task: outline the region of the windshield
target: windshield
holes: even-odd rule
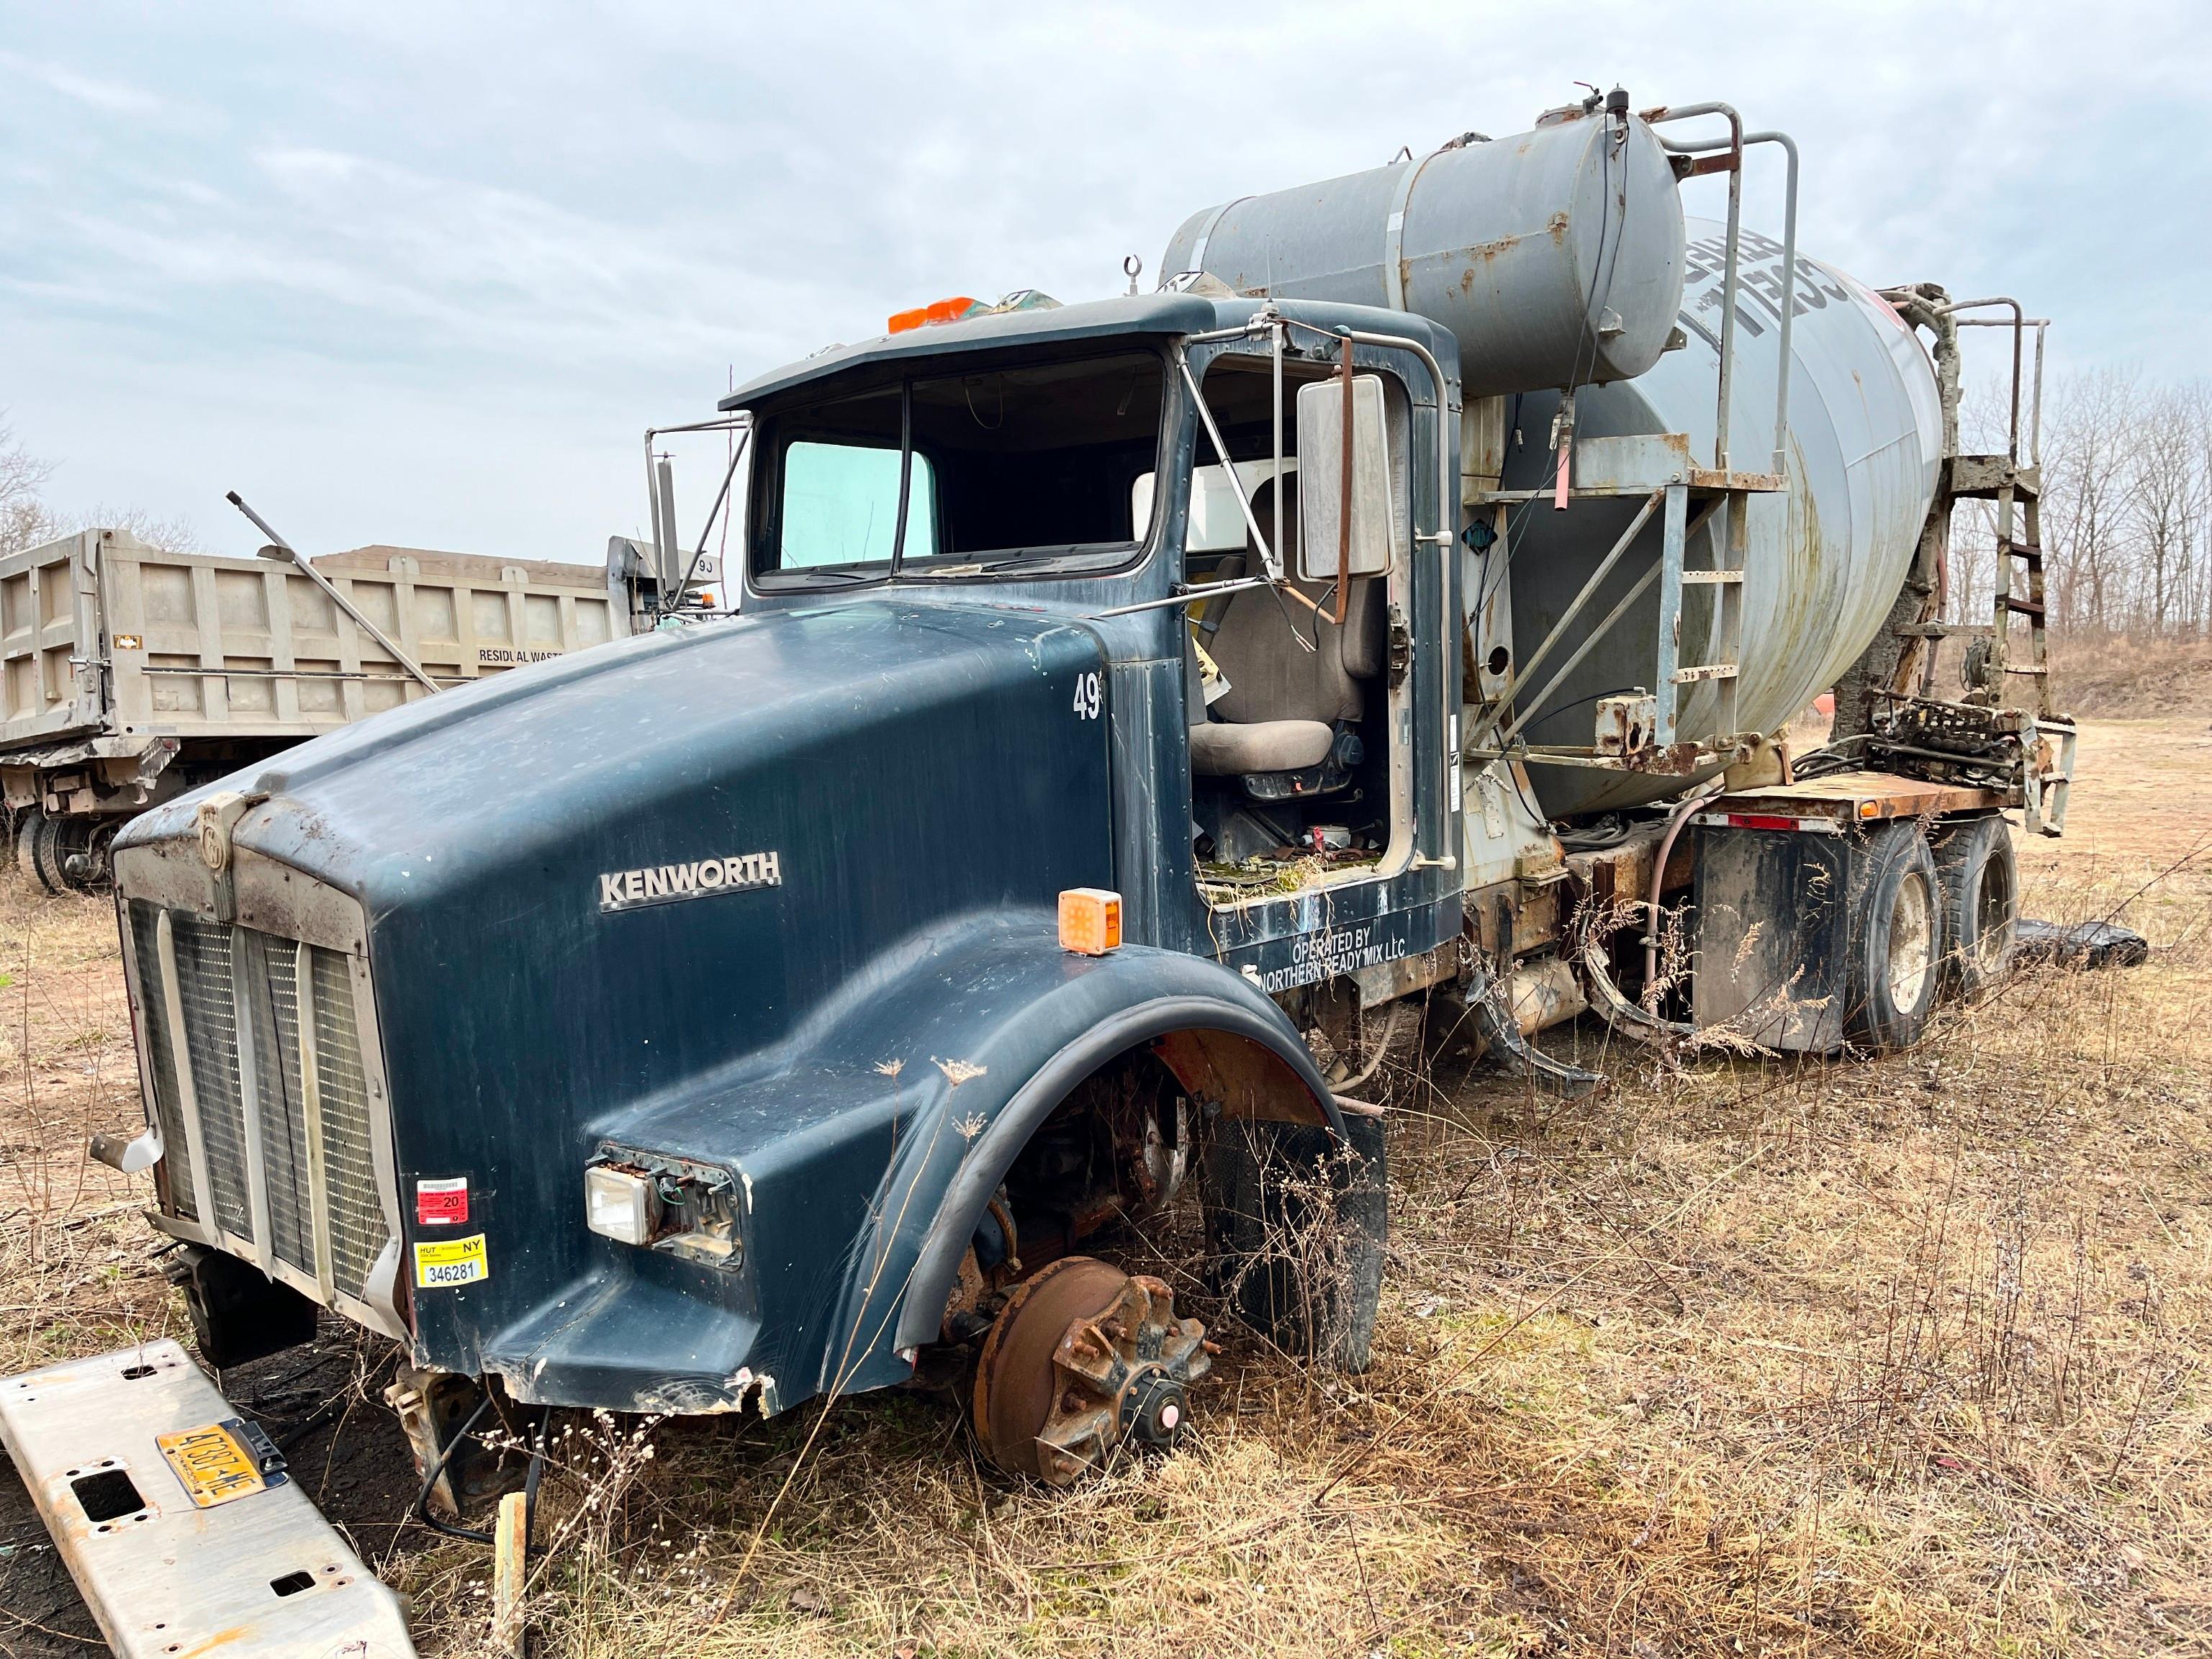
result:
[[[1157,469],[1164,386],[1164,362],[1155,352],[1133,352],[951,375],[920,374],[893,385],[778,410],[761,421],[762,510],[754,520],[752,558],[756,583],[765,588],[898,576],[953,578],[1024,571],[1108,568],[1128,561],[1149,533],[1153,503],[1135,484]]]

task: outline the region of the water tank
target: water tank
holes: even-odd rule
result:
[[[1458,339],[1465,396],[1611,382],[1640,375],[1659,361],[1678,309],[1683,279],[1683,216],[1671,161],[1650,129],[1637,118],[1591,113],[1492,142],[1470,138],[1425,157],[1274,193],[1243,198],[1193,215],[1171,238],[1161,270],[1169,274],[1203,269],[1242,294],[1371,305],[1414,311],[1449,327]]]
[[[1907,573],[1938,477],[1942,415],[1932,363],[1923,346],[1884,301],[1839,270],[1799,256],[1784,494],[1753,496],[1749,511],[1736,728],[1773,733],[1838,678],[1881,629]],[[1699,461],[1713,454],[1724,228],[1692,219],[1680,324],[1688,343],[1634,380],[1578,392],[1577,430],[1583,437],[1686,432]],[[1513,509],[1510,530],[1511,613],[1516,648],[1533,652],[1634,514],[1637,501],[1578,499],[1560,513],[1546,499]],[[1747,230],[1744,236],[1729,457],[1739,471],[1771,467],[1779,347],[1780,244]],[[1524,733],[1532,744],[1589,744],[1596,698],[1655,683],[1659,605],[1656,585],[1549,698]],[[1531,765],[1541,805],[1553,817],[1637,804],[1680,793],[1685,781]],[[1555,459],[1545,447],[1559,397],[1534,392],[1509,400],[1505,488],[1538,489],[1553,477]],[[1662,556],[1656,514],[1577,624],[1592,624]],[[1680,659],[1686,665],[1714,659],[1711,587],[1692,586],[1685,604]],[[1717,693],[1711,682],[1684,689],[1677,735],[1683,740],[1714,736]],[[1717,520],[1688,546],[1687,564],[1709,564]],[[1531,674],[1539,688],[1580,637],[1577,634]],[[1504,544],[1486,555],[1487,580]]]

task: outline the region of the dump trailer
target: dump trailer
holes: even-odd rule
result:
[[[1366,1364],[1385,1249],[1387,1126],[1397,1070],[1438,1009],[1546,1088],[1598,1087],[1540,1036],[1586,1008],[1650,1042],[1813,1053],[1910,1041],[1937,997],[2000,972],[2012,900],[2008,811],[2056,829],[2057,720],[1996,694],[2032,682],[1986,628],[1963,695],[1926,678],[1939,514],[1978,489],[2033,507],[2030,459],[1956,453],[1954,304],[1927,287],[1882,294],[1741,227],[1734,196],[1757,142],[1723,105],[1633,112],[1620,93],[1366,174],[1205,210],[1176,235],[1158,291],[1061,307],[1034,293],[941,301],[738,387],[711,417],[646,435],[654,501],[655,625],[627,640],[386,711],[153,807],[116,838],[116,890],[146,1104],[143,1131],[103,1155],[151,1172],[204,1352],[239,1359],[312,1334],[318,1304],[392,1338],[407,1356],[392,1395],[434,1478],[493,1419],[525,1436],[548,1407],[762,1413],[889,1385],[950,1390],[1002,1469],[1060,1484],[1179,1432],[1212,1361],[1196,1306],[1346,1369]],[[1867,727],[1802,765],[1774,735],[1790,714],[1887,639]],[[1130,1267],[1128,1242],[1194,1188],[1207,1239],[1204,1295]],[[728,434],[716,517],[679,527],[660,446],[671,429]],[[1725,173],[1732,206],[1717,228],[1685,224],[1680,184]],[[686,610],[701,549],[729,547],[719,617]]]
[[[125,530],[92,529],[0,559],[0,777],[20,868],[52,891],[104,882],[108,841],[129,815],[318,734],[428,694],[603,642],[628,630],[629,611],[592,568],[374,545],[321,557],[305,568],[272,547],[263,559],[175,551],[149,545]]]

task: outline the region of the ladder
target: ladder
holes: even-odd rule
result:
[[[1988,668],[2001,703],[2011,702],[2002,696],[2002,676],[2030,677],[2034,681],[2033,708],[2039,720],[2053,720],[2046,633],[2046,600],[2039,519],[2039,487],[2021,490],[2019,473],[2009,468],[1996,494],[1996,527],[1992,627]],[[2014,617],[2025,617],[2028,624],[2028,661],[2016,665],[2011,660]],[[2014,561],[2025,582],[2025,597],[2014,591]],[[2014,539],[2015,514],[2024,521],[2025,539]]]
[[[1964,499],[1990,499],[1995,507],[1995,563],[1990,621],[1986,626],[1942,625],[1924,611],[1923,623],[1899,632],[1926,640],[1919,675],[1923,698],[1933,693],[1937,646],[1942,637],[1963,635],[1988,642],[1978,663],[1968,656],[1968,702],[1996,711],[2017,708],[2031,716],[2021,741],[2020,784],[2024,823],[2030,832],[2055,836],[2063,832],[2078,736],[2075,722],[2054,709],[2047,640],[2047,597],[2040,519],[2040,434],[2045,319],[2027,318],[2017,301],[2001,298],[1942,303],[1933,314],[1953,328],[1997,327],[2011,334],[2012,367],[2008,449],[2002,455],[1958,453],[1956,334],[1951,334],[1948,362],[1939,368],[1939,382],[1945,402],[1946,460],[1930,523],[1948,545],[1951,502]],[[2023,349],[2029,330],[2034,332],[2033,389],[2025,464],[2022,460]],[[2002,307],[2010,318],[1964,318],[1958,313]],[[2013,681],[2030,680],[2033,692],[2017,699],[2010,693]],[[2016,653],[2018,622],[2027,623],[2024,659]]]
[[[1929,642],[1918,663],[1922,698],[1934,696],[1936,643],[1945,637],[1964,637],[1987,648],[1968,657],[1969,703],[1995,711],[2016,708],[2032,717],[2022,738],[2021,806],[2026,827],[2033,833],[2057,836],[2063,830],[2079,733],[2072,719],[2056,711],[2051,691],[2047,635],[2047,597],[2040,530],[2039,467],[2020,464],[2007,454],[1954,454],[1947,459],[1938,508],[1948,522],[1950,501],[1987,499],[1995,505],[1995,562],[1990,619],[1985,625],[1924,623],[1899,631]],[[2009,688],[2021,678],[2032,682],[2032,691],[2015,698]],[[2027,625],[2024,640],[2017,626],[2023,618]]]
[[[1748,490],[1779,487],[1779,469],[1771,481],[1736,475],[1720,485],[1715,507],[1725,506],[1726,529],[1714,542],[1715,567],[1709,568],[1685,568],[1688,489],[1678,483],[1667,489],[1662,567],[1654,742],[1662,748],[1675,743],[1678,701],[1684,689],[1709,679],[1717,683],[1716,732],[1736,734],[1743,583],[1747,539]],[[1711,585],[1715,589],[1714,660],[1685,665],[1678,662],[1682,614],[1689,587]]]
[[[2054,836],[2063,833],[2079,731],[2070,718],[2058,715],[2053,707],[2047,642],[2047,604],[2039,513],[2039,469],[2031,470],[2029,483],[2016,467],[2007,466],[1996,492],[1993,607],[1986,684],[1996,706],[2026,706],[2034,714],[2024,758],[2022,784],[2024,823],[2029,832]],[[2033,698],[2017,705],[2005,692],[2008,678],[2027,678],[2032,683]],[[2027,660],[2014,661],[2014,626],[2023,617],[2027,624]],[[2016,514],[2025,536],[2014,536]]]

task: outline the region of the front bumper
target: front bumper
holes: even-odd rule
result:
[[[263,1488],[199,1507],[156,1438],[234,1421],[239,1415],[176,1342],[164,1340],[0,1380],[0,1436],[112,1650],[124,1659],[161,1659],[218,1650],[229,1659],[295,1659],[303,1655],[345,1654],[354,1659],[410,1659],[415,1653],[398,1595],[375,1579],[297,1485],[270,1471]]]

